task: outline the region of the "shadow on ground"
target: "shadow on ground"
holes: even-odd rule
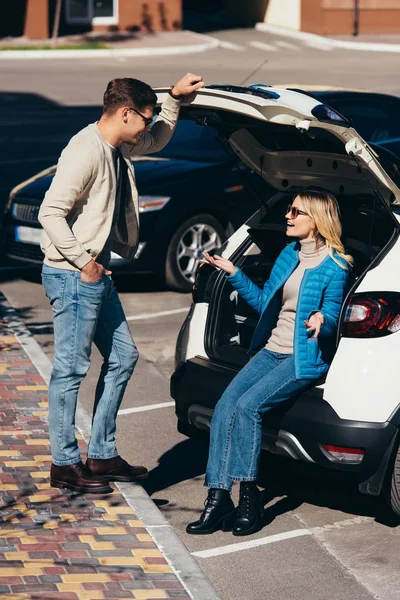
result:
[[[400,525],[400,518],[393,514],[382,497],[363,496],[359,493],[357,485],[350,479],[337,472],[330,471],[263,452],[260,468],[259,486],[263,489],[263,501],[266,508],[264,518],[264,526],[268,525],[278,516],[294,510],[303,504],[334,509],[352,515],[372,517],[377,522],[392,528]],[[184,481],[192,479],[202,480],[206,469],[208,453],[208,442],[206,438],[186,439],[175,446],[161,456],[157,467],[150,471],[148,479],[142,485],[150,495],[154,494]],[[161,507],[166,515],[178,508],[168,502],[168,497],[164,499],[155,499],[156,504]],[[199,499],[199,512],[206,496],[206,489]],[[275,500],[274,504],[270,505]]]

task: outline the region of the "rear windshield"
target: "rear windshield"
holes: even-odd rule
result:
[[[369,144],[376,153],[378,155],[378,159],[381,165],[386,172],[398,188],[400,189],[400,158],[395,154],[386,148],[373,144]]]

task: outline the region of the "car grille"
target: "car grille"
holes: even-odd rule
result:
[[[12,208],[12,214],[13,218],[19,221],[31,223],[38,223],[38,215],[40,206],[29,204],[13,203]]]
[[[37,263],[42,263],[44,256],[39,245],[33,244],[16,242],[16,241],[9,237],[6,240],[5,253],[11,258],[19,260],[24,260]]]

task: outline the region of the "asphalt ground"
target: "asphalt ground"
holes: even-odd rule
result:
[[[144,464],[151,470],[145,488],[222,597],[227,600],[261,600],[265,598],[276,600],[329,600],[366,599],[399,600],[398,577],[399,560],[398,551],[400,528],[382,500],[359,495],[357,489],[347,481],[287,460],[263,456],[261,483],[266,508],[265,526],[259,533],[242,539],[234,538],[231,534],[219,532],[211,536],[196,537],[185,534],[185,526],[200,513],[206,493],[203,484],[207,455],[207,440],[190,440],[177,432],[174,408],[169,393],[169,377],[173,370],[173,356],[176,337],[191,301],[190,296],[157,289],[150,278],[137,277],[130,280],[116,281],[132,333],[140,352],[140,361],[127,389],[118,421],[118,447],[121,455],[135,464]],[[47,355],[52,359],[53,345],[51,311],[37,276],[30,272],[3,272],[1,287]],[[94,347],[91,367],[81,389],[80,400],[82,407],[90,414],[101,358]]]
[[[173,369],[173,356],[176,337],[191,301],[190,297],[158,289],[151,277],[128,277],[117,283],[133,335],[141,355],[136,371],[128,387],[119,420],[118,445],[122,456],[137,464],[144,464],[152,470],[146,488],[185,544],[197,560],[222,597],[227,600],[294,600],[399,599],[398,573],[400,562],[398,551],[400,529],[380,499],[360,496],[350,483],[338,479],[330,480],[322,473],[306,470],[302,464],[270,458],[263,463],[262,483],[265,488],[266,518],[264,530],[239,542],[229,534],[220,532],[212,536],[192,537],[185,534],[185,525],[200,513],[205,495],[202,483],[207,456],[207,441],[187,439],[176,431],[176,420],[169,392],[169,377]],[[389,54],[342,51],[330,52],[293,42],[293,47],[276,44],[288,40],[248,30],[235,30],[218,34],[229,46],[199,55],[168,57],[168,66],[159,58],[129,60],[17,62],[0,64],[2,91],[0,95],[0,187],[4,197],[11,186],[54,162],[70,136],[99,114],[102,93],[108,80],[114,77],[131,75],[144,79],[153,85],[169,85],[187,70],[201,73],[208,83],[225,82],[241,83],[264,59],[269,60],[248,82],[338,85],[396,93],[400,86],[395,76],[398,56]],[[26,271],[2,270],[1,288],[20,314],[46,353],[52,358],[52,331],[51,312],[37,277],[30,268]],[[92,366],[81,389],[80,402],[90,412],[100,363],[98,353],[94,349]],[[250,41],[270,45],[274,50],[253,46]],[[260,544],[252,547],[243,546],[242,541]],[[225,546],[235,544],[228,554]]]

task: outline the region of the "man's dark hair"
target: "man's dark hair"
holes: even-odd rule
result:
[[[157,101],[157,96],[151,87],[147,84],[139,80],[131,78],[118,78],[109,82],[103,98],[104,112],[108,115],[113,115],[120,106],[132,106],[138,110],[142,110],[147,106],[154,106]]]

